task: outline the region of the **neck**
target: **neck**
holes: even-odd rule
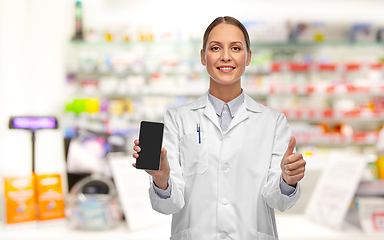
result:
[[[231,101],[237,97],[241,94],[241,81],[239,80],[231,84],[222,84],[218,83],[214,80],[210,79],[210,89],[209,93],[215,97],[227,103]]]

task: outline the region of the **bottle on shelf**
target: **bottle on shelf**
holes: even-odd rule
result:
[[[75,34],[73,38],[75,40],[83,40],[83,31],[82,14],[82,6],[81,1],[77,1],[76,3],[75,10]]]

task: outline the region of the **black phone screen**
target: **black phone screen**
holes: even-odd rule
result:
[[[162,145],[164,125],[163,123],[155,122],[142,121],[140,125],[139,140],[139,146],[141,150],[138,154],[140,155],[136,160],[136,168],[139,169],[158,171],[160,168],[161,151]]]

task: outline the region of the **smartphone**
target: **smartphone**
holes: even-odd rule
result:
[[[140,155],[136,160],[136,168],[146,170],[157,171],[160,169],[161,151],[162,146],[164,125],[163,123],[155,122],[142,121],[140,124],[139,141],[139,146],[141,150],[138,154]]]

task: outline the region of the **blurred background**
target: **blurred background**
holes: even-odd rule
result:
[[[29,235],[17,229],[26,228],[39,239],[82,237],[87,234],[95,239],[111,235],[113,239],[168,239],[170,235],[170,218],[158,215],[150,209],[148,198],[148,176],[131,170],[133,140],[138,138],[139,124],[141,120],[160,121],[166,109],[192,102],[208,90],[209,78],[199,60],[204,30],[216,17],[229,15],[238,19],[247,27],[251,39],[252,61],[242,78],[242,86],[245,92],[257,101],[282,112],[287,116],[293,134],[297,140],[297,149],[307,161],[307,171],[302,183],[302,196],[296,206],[284,213],[276,212],[280,239],[382,239],[384,232],[384,130],[380,132],[384,124],[384,1],[380,0],[240,0],[236,1],[116,0],[0,0],[0,179],[0,234],[7,239],[25,239]],[[307,218],[305,213],[317,184],[335,153],[345,159],[352,155],[361,157],[365,162],[364,169],[359,172],[348,209],[357,211],[357,226],[330,228]],[[29,213],[37,217],[22,217],[28,207],[28,187],[50,184],[35,183],[31,174],[33,157],[35,174],[52,180],[59,185],[44,191],[46,198],[37,197],[36,202],[46,199],[51,205],[51,210],[63,202],[62,213],[51,214],[44,220],[39,210]],[[9,129],[10,117],[36,117],[28,120],[32,126],[38,117],[54,117],[57,121],[58,129],[37,129],[31,126],[29,130]],[[30,184],[16,186],[11,181],[29,178]],[[297,225],[306,226],[309,231],[294,231]],[[365,201],[374,201],[365,207]]]

